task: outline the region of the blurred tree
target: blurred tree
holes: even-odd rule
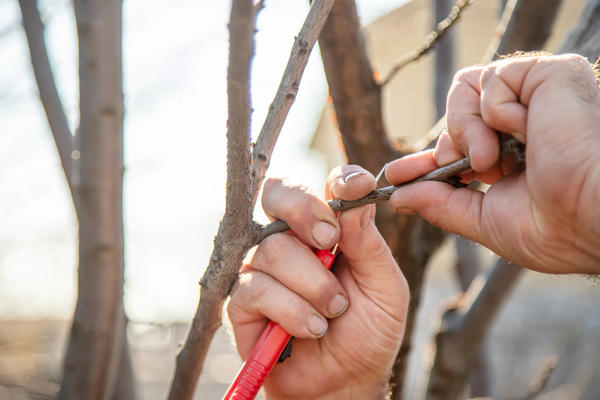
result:
[[[78,0],[74,3],[79,43],[80,123],[76,137],[71,133],[55,83],[44,40],[43,26],[35,0],[19,0],[23,25],[30,52],[32,65],[40,96],[55,142],[72,198],[79,225],[78,298],[65,360],[61,388],[58,397],[62,399],[135,399],[132,370],[126,334],[127,323],[123,307],[123,278],[124,274],[122,196],[123,162],[123,104],[121,48],[122,38],[122,4],[120,0]]]

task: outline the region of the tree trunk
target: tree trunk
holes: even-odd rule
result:
[[[584,56],[592,63],[597,62],[600,55],[600,0],[588,0],[582,12],[579,22],[569,33],[565,41],[559,50],[559,53],[563,53],[574,52]]]
[[[516,283],[521,274],[521,268],[500,259],[482,289],[472,284],[466,296],[472,301],[465,301],[459,309],[451,308],[445,312],[443,318],[444,322],[436,338],[436,356],[432,367],[427,394],[427,399],[457,399],[464,390],[468,375],[479,361],[480,347],[496,315],[509,292]],[[549,4],[544,0],[509,0],[500,23],[505,31],[501,39],[492,43],[485,57],[489,59],[499,54],[511,53],[517,50],[527,51],[542,49],[546,39],[549,35],[560,6],[560,1],[554,0]]]
[[[333,101],[338,123],[349,162],[359,164],[376,174],[384,163],[401,155],[392,148],[386,134],[382,116],[381,101],[381,88],[374,79],[361,30],[354,0],[336,0],[319,39],[319,43],[331,96]],[[445,233],[415,216],[401,216],[393,214],[387,204],[379,204],[377,208],[376,221],[378,228],[389,245],[409,284],[411,294],[404,339],[395,363],[390,384],[394,398],[399,398],[411,344],[412,331],[419,304],[421,288],[426,264],[430,256],[441,243]]]
[[[438,40],[434,49],[434,92],[435,114],[435,121],[437,121],[445,114],[447,94],[451,84],[455,70],[455,32],[451,28],[443,37]],[[433,12],[433,25],[436,26],[438,22],[446,18],[454,4],[454,0],[431,0]]]
[[[79,200],[79,259],[77,303],[64,364],[64,373],[59,394],[60,399],[109,399],[114,396],[118,370],[124,348],[122,339],[126,328],[122,301],[124,272],[123,255],[122,188],[123,170],[123,103],[122,80],[122,4],[120,0],[75,0],[75,11],[79,42],[80,112],[81,157],[80,181],[74,190]]]

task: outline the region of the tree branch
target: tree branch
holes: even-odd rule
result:
[[[283,76],[260,133],[252,152],[252,206],[256,203],[257,197],[268,167],[274,147],[288,112],[296,97],[299,88],[299,84],[311,52],[334,2],[333,0],[314,0],[300,32],[296,38]]]
[[[459,180],[455,176],[470,169],[470,159],[466,157],[448,165],[439,168],[410,181],[398,185],[385,187],[376,189],[360,199],[352,200],[333,199],[328,202],[333,211],[338,212],[345,211],[357,207],[389,200],[392,194],[398,189],[418,182],[429,181],[435,181],[444,182],[456,185],[460,185]],[[284,221],[278,220],[266,226],[261,226],[257,224],[255,225],[256,232],[255,236],[247,245],[253,246],[261,242],[263,239],[272,234],[285,231],[290,229],[289,225]],[[509,154],[513,156],[518,163],[523,164],[524,160],[524,145],[520,143],[515,139],[511,139],[501,144],[500,155]]]
[[[319,44],[327,79],[346,153],[350,163],[360,164],[366,169],[375,174],[384,163],[399,155],[392,147],[386,133],[382,115],[381,89],[375,80],[373,71],[366,51],[365,40],[362,33],[354,0],[337,0],[319,38]]]
[[[498,33],[491,41],[482,60],[482,64],[487,64],[499,58],[500,55],[513,53],[517,51],[530,51],[542,49],[545,42],[551,32],[548,28],[543,28],[547,25],[552,26],[556,18],[562,0],[552,0],[548,2],[541,0],[509,0],[496,29]],[[416,151],[433,146],[446,125],[444,115],[425,136],[415,146]],[[546,35],[542,41],[541,32]],[[520,26],[526,24],[526,29]]]
[[[78,202],[73,189],[73,165],[72,153],[74,149],[73,142],[73,136],[69,128],[68,123],[53,75],[44,38],[44,27],[37,6],[37,0],[19,0],[22,17],[22,23],[26,36],[34,74],[39,91],[39,95],[53,136],[75,208],[77,210]]]
[[[79,241],[78,298],[64,363],[64,369],[59,398],[64,399],[92,398],[96,399],[113,397],[120,361],[122,356],[125,325],[122,300],[124,272],[123,256],[122,180],[123,176],[123,111],[122,66],[122,2],[118,0],[91,1],[87,0],[76,0],[75,12],[79,42],[79,68],[81,151],[81,182],[73,188],[78,199]]]
[[[183,400],[192,398],[210,344],[216,330],[221,324],[222,306],[247,251],[246,243],[251,219],[251,175],[250,148],[250,121],[251,109],[249,85],[251,60],[254,52],[255,9],[252,0],[233,0],[229,22],[230,40],[228,75],[227,182],[226,211],[220,225],[209,264],[200,283],[201,287],[199,303],[185,344],[176,359],[176,368],[169,394],[169,399]]]
[[[467,308],[463,307],[459,313],[450,308],[444,315],[444,319],[452,320],[451,324],[447,321],[445,328],[438,333],[436,341],[436,355],[431,372],[427,395],[429,399],[455,399],[464,387],[474,361],[479,351],[481,343],[506,295],[498,290],[509,291],[520,275],[520,270],[504,261],[499,260],[492,274],[483,288],[472,302],[467,302]],[[505,31],[502,38],[492,43],[490,47],[496,50],[487,52],[486,61],[503,53],[519,50],[529,51],[541,48],[550,33],[560,4],[554,3],[554,10],[543,0],[522,0],[517,3],[511,0],[507,4],[499,27]],[[469,289],[469,293],[478,292],[475,282]],[[544,38],[540,32],[546,33]]]
[[[381,87],[387,85],[402,68],[408,64],[418,59],[430,51],[435,45],[453,25],[459,18],[464,8],[471,4],[474,0],[458,0],[452,8],[448,16],[437,24],[436,28],[427,35],[423,43],[416,49],[400,58],[380,83]]]
[[[495,316],[516,282],[522,271],[521,267],[511,264],[503,259],[499,259],[491,273],[483,285],[481,279],[476,279],[472,284],[457,307],[448,310],[444,313],[440,330],[436,337],[436,354],[427,391],[427,399],[457,399],[464,387],[472,362],[477,355],[480,346],[488,331]]]

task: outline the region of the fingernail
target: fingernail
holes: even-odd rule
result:
[[[348,183],[350,180],[354,178],[362,175],[366,175],[366,172],[362,171],[359,171],[355,172],[351,172],[343,177],[343,179],[344,183]]]
[[[308,324],[308,328],[311,333],[317,337],[322,337],[327,330],[328,325],[326,320],[319,316],[313,314],[309,317]]]
[[[329,304],[328,308],[328,312],[334,317],[336,317],[342,314],[346,309],[348,305],[348,301],[346,297],[341,294],[337,294],[331,301]]]
[[[337,233],[336,227],[324,221],[321,221],[313,226],[312,233],[313,238],[317,243],[317,244],[323,248],[325,248],[332,244],[332,242],[335,237]]]

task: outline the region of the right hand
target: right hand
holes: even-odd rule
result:
[[[447,184],[438,182],[421,182],[396,190],[390,201],[391,207],[401,214],[418,213],[431,223],[480,243],[502,256],[525,267],[545,272],[560,273],[600,273],[600,91],[591,64],[578,55],[511,58],[498,61],[487,66],[464,69],[456,75],[448,97],[447,110],[448,133],[440,138],[435,150],[403,158],[388,166],[386,176],[392,184],[401,183],[469,155],[474,172],[469,177],[492,184],[486,194],[466,188],[456,189]],[[507,159],[499,159],[499,139],[496,131],[506,132],[526,144],[526,169],[518,171],[514,163]]]

